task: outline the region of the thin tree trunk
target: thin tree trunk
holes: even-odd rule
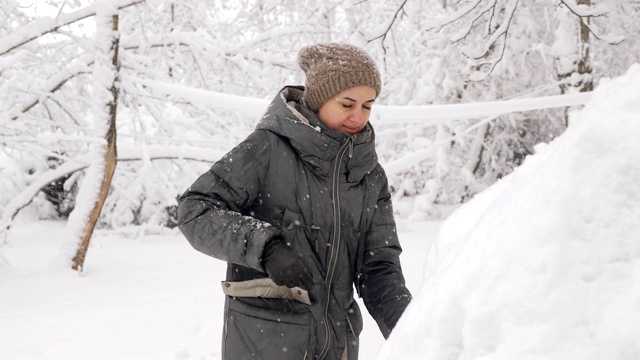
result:
[[[471,174],[476,175],[482,163],[482,158],[487,140],[488,133],[490,128],[489,123],[485,123],[477,131],[476,135],[474,138],[469,155],[469,158],[464,168]]]
[[[590,23],[590,18],[585,18],[580,23],[580,41],[579,45],[580,53],[580,59],[578,63],[578,73],[583,76],[580,85],[580,92],[588,92],[593,90],[592,70],[590,58],[590,31],[586,23]],[[578,0],[576,4],[591,6],[591,0]]]
[[[112,57],[111,60],[110,69],[114,74],[110,89],[110,97],[107,101],[106,106],[109,115],[108,128],[106,134],[106,148],[104,153],[103,174],[102,179],[97,197],[82,232],[82,238],[72,262],[72,269],[82,271],[91,238],[96,224],[107,196],[113,175],[115,171],[117,155],[116,142],[116,115],[118,95],[118,90],[116,84],[118,69],[118,49],[119,45],[118,24],[118,15],[114,14],[111,19],[112,27],[111,45],[110,52]],[[97,90],[96,95],[99,96],[102,92]],[[107,66],[110,64],[104,64],[100,66]],[[100,19],[96,22],[100,25]],[[101,114],[97,114],[99,118]]]
[[[558,72],[558,78],[561,80],[567,80],[569,81],[560,85],[562,94],[578,92],[588,92],[593,90],[592,70],[590,59],[590,31],[587,25],[590,21],[590,17],[580,17],[576,14],[576,20],[579,25],[572,30],[578,32],[571,35],[575,40],[575,52],[569,55],[573,60],[572,68],[568,69],[563,69]],[[576,5],[582,5],[591,6],[591,0],[578,0]],[[568,114],[572,109],[568,107],[564,111],[565,123],[568,127]]]

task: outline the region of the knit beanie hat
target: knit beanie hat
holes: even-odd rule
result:
[[[303,99],[309,108],[315,112],[327,101],[332,97],[345,90],[354,87],[364,85],[373,88],[378,96],[381,89],[380,75],[375,63],[369,55],[361,49],[353,45],[337,43],[325,43],[306,46],[299,51],[298,58],[298,64],[305,73],[306,81]]]

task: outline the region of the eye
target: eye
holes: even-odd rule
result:
[[[353,107],[353,105],[351,104],[342,103],[343,108],[349,109]]]
[[[371,111],[372,108],[371,105],[363,105],[363,108],[369,111]]]

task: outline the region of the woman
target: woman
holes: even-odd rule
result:
[[[331,43],[304,47],[299,51],[298,62],[306,75],[306,86],[286,86],[275,98],[252,134],[217,162],[179,198],[179,227],[194,249],[228,262],[227,280],[221,283],[226,296],[222,358],[228,360],[251,359],[358,359],[358,337],[362,329],[362,320],[359,308],[353,297],[354,285],[386,339],[412,297],[406,287],[399,260],[401,249],[397,236],[386,176],[378,162],[374,146],[374,131],[368,121],[373,103],[380,93],[381,81],[375,63],[363,50],[351,45]]]

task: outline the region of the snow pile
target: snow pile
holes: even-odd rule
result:
[[[426,281],[377,359],[420,359],[563,360],[640,359],[640,215],[640,64],[634,64],[623,77],[602,82],[594,92],[592,100],[583,110],[572,114],[569,129],[552,143],[537,149],[537,154],[528,158],[522,166],[452,214],[443,225],[437,241],[429,250],[425,269]]]

